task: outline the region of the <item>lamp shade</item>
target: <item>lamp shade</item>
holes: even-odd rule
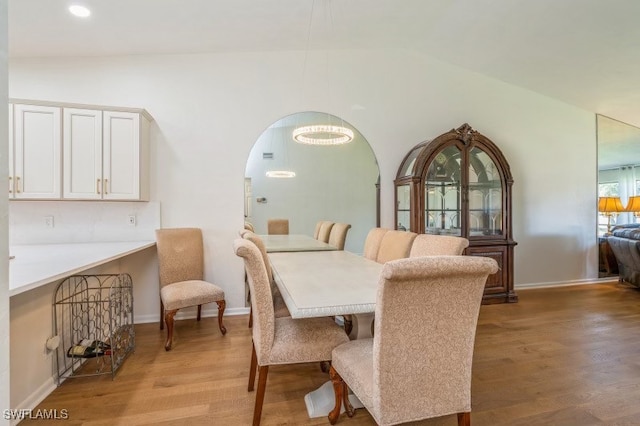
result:
[[[622,212],[626,211],[621,202],[620,197],[599,197],[598,211],[600,212],[607,213]]]
[[[640,212],[640,196],[633,196],[629,198],[625,211],[629,212]]]

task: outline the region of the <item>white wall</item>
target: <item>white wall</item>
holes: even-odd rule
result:
[[[10,339],[9,322],[9,314],[8,255],[8,193],[0,198],[0,338],[0,409],[10,408],[10,360],[9,343]],[[0,0],[0,128],[0,187],[8,188],[8,106],[7,63],[8,41],[7,0]],[[3,416],[0,420],[0,425],[10,424]]]
[[[228,307],[244,306],[243,268],[230,247],[243,223],[243,180],[246,161],[251,147],[264,129],[280,118],[298,111],[326,111],[347,120],[368,140],[378,160],[381,173],[382,226],[393,227],[393,180],[404,154],[419,141],[439,135],[466,122],[493,140],[504,152],[514,174],[514,237],[519,244],[515,250],[515,285],[562,282],[589,279],[597,277],[596,229],[596,151],[594,114],[532,92],[410,52],[398,50],[332,51],[332,68],[331,97],[324,93],[326,75],[322,66],[315,66],[316,56],[310,55],[305,80],[308,86],[302,89],[300,68],[305,52],[285,52],[47,59],[19,59],[10,61],[10,97],[147,108],[155,120],[152,129],[152,199],[161,202],[163,226],[202,226],[210,259],[205,275],[225,289]]]

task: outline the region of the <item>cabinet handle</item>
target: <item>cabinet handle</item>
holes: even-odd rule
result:
[[[13,185],[12,178],[13,177],[9,176],[9,194],[12,194],[13,192]]]
[[[21,193],[21,190],[20,177],[16,177],[16,183],[15,192],[17,193]]]
[[[96,188],[96,190],[97,194],[101,194],[100,189],[100,183],[101,179],[97,179]]]
[[[107,193],[108,183],[108,179],[104,179],[103,193],[106,195],[108,192]]]

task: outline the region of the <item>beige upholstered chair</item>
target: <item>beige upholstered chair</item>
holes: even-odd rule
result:
[[[366,237],[364,245],[363,256],[368,259],[376,261],[377,259],[378,253],[383,236],[391,229],[377,227],[370,230]]]
[[[329,244],[335,247],[339,250],[344,250],[345,243],[348,230],[351,228],[351,224],[341,223],[335,223],[331,228],[328,243]]]
[[[442,235],[420,234],[414,240],[408,257],[432,256],[443,255],[462,255],[465,248],[469,246],[469,240],[463,237]]]
[[[267,233],[270,235],[285,235],[289,234],[289,219],[269,219],[267,225]]]
[[[471,405],[471,370],[476,328],[484,288],[488,275],[499,270],[496,261],[487,257],[464,256],[438,256],[401,259],[385,263],[379,279],[375,313],[375,333],[373,338],[352,341],[333,350],[331,373],[337,404],[328,417],[333,425],[340,415],[340,403],[344,402],[349,416],[354,414],[346,396],[347,384],[381,426],[458,413],[458,425],[469,425]]]
[[[255,231],[254,227],[250,222],[246,221],[244,223],[244,229],[248,230],[252,232],[256,232]]]
[[[317,238],[316,239],[323,242],[328,243],[329,241],[331,230],[334,226],[334,222],[326,221],[320,225],[320,226]]]
[[[412,244],[417,235],[416,233],[396,230],[390,230],[384,234],[381,241],[376,260],[379,263],[385,263],[389,261],[408,257],[412,246]]]
[[[171,228],[156,230],[157,249],[159,269],[160,287],[160,306],[161,310],[160,329],[163,330],[165,321],[167,326],[167,339],[165,345],[167,351],[171,349],[174,329],[174,317],[178,310],[186,307],[197,306],[197,320],[201,320],[201,305],[213,302],[218,304],[218,326],[223,335],[227,333],[223,323],[223,316],[226,304],[224,291],[218,286],[212,283],[203,281],[204,271],[204,255],[202,233],[199,228]]]
[[[323,223],[327,222],[325,221],[318,221],[315,227],[314,234],[314,239],[318,239],[320,229]]]
[[[331,352],[336,346],[348,342],[348,337],[344,332],[332,319],[327,317],[296,319],[289,317],[275,318],[270,284],[263,259],[258,248],[249,241],[237,238],[234,242],[234,250],[237,255],[243,258],[249,281],[254,317],[254,324],[252,329],[253,345],[248,387],[248,391],[253,391],[257,368],[259,375],[253,420],[253,425],[258,425],[260,421],[269,365],[304,363],[326,361],[331,360]]]
[[[272,271],[265,245],[261,238],[257,235],[251,232],[248,232],[243,235],[243,238],[252,242],[259,250],[261,254],[270,284],[273,301],[275,316],[276,318],[290,316],[290,314],[276,284],[273,280]],[[253,321],[253,313],[251,307],[249,322],[249,327],[252,327]]]

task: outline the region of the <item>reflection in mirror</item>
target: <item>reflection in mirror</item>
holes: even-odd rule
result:
[[[632,207],[632,197],[640,195],[640,128],[597,114],[598,171],[598,194],[599,198],[598,231],[600,254],[600,260],[599,269],[601,277],[617,274],[617,265],[602,237],[608,233],[608,228],[616,225],[633,223],[637,221],[634,212],[620,211],[626,207]]]
[[[377,225],[379,170],[375,156],[369,144],[357,129],[337,117],[325,113],[313,112],[301,112],[282,118],[265,130],[254,145],[248,158],[245,173],[245,220],[251,223],[258,234],[267,234],[267,219],[272,218],[285,218],[289,220],[289,234],[302,234],[313,236],[316,223],[323,220],[352,224],[346,238],[345,249],[355,253],[362,253],[365,238],[369,230]],[[338,145],[312,145],[294,142],[293,135],[294,129],[312,125],[324,125],[343,126],[354,132],[353,141]],[[296,175],[288,178],[267,177],[269,171],[286,171]]]

